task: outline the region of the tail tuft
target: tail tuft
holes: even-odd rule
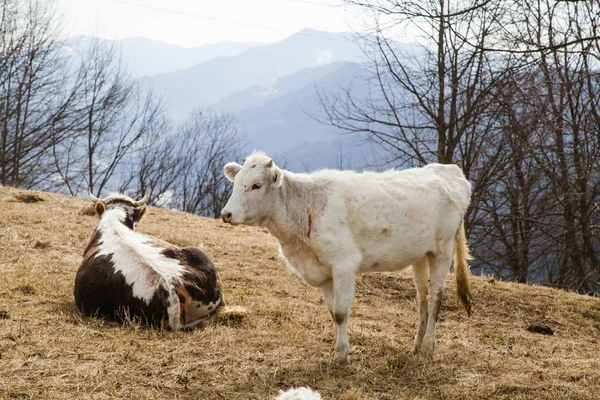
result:
[[[220,308],[216,313],[216,320],[220,322],[228,321],[240,321],[245,319],[249,317],[250,313],[246,308],[239,306],[226,306]]]
[[[456,278],[457,294],[460,301],[463,305],[469,317],[473,311],[473,298],[470,289],[470,282],[468,261],[473,259],[470,255],[464,228],[464,222],[463,222],[456,234],[455,239],[454,266]]]

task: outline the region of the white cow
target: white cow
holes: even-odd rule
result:
[[[440,306],[445,280],[454,259],[458,295],[470,315],[472,308],[468,267],[469,254],[463,226],[463,217],[470,202],[471,186],[458,166],[436,164],[400,171],[390,170],[383,173],[323,170],[307,174],[297,174],[280,169],[263,152],[256,152],[245,158],[243,166],[229,162],[225,167],[225,176],[234,183],[233,192],[222,213],[222,219],[226,223],[264,226],[279,240],[281,253],[289,268],[311,285],[321,288],[325,301],[337,327],[334,362],[347,362],[349,351],[347,328],[349,314],[354,295],[356,274],[362,272],[399,270],[412,265],[420,312],[418,329],[414,342],[413,352],[431,357],[434,349],[435,326]]]

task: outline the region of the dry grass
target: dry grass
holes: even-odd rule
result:
[[[215,261],[225,288],[227,303],[248,307],[252,317],[241,323],[221,324],[189,332],[171,332],[147,329],[134,325],[124,326],[80,316],[73,305],[72,284],[84,248],[98,220],[81,212],[88,201],[47,193],[28,192],[0,187],[0,398],[121,398],[266,399],[291,386],[311,386],[328,399],[593,399],[600,393],[600,303],[595,299],[546,288],[497,282],[481,278],[472,279],[476,310],[471,318],[458,306],[453,282],[449,281],[439,324],[435,361],[428,362],[409,355],[416,324],[416,301],[410,273],[365,275],[358,278],[357,295],[350,321],[351,365],[339,367],[330,363],[335,332],[319,292],[290,274],[278,258],[274,239],[263,229],[227,226],[217,221],[166,210],[151,209],[140,225],[141,231],[180,245],[200,245]],[[539,322],[553,327],[554,337],[527,332],[527,326]],[[20,195],[41,195],[42,202],[24,203]]]

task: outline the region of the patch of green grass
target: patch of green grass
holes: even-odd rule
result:
[[[519,340],[513,336],[506,335],[499,332],[489,331],[485,331],[482,336],[485,340],[490,342],[495,345],[500,346],[513,346],[517,344]]]

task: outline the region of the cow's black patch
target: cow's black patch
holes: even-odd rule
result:
[[[162,254],[166,257],[179,260],[185,269],[185,275],[182,284],[193,300],[208,304],[217,301],[221,298],[221,304],[224,305],[221,286],[215,266],[207,255],[199,249],[195,247],[174,248],[168,248],[163,250]]]
[[[333,318],[337,325],[339,325],[345,322],[346,320],[348,315],[344,313],[333,313]]]
[[[148,304],[143,300],[133,296],[132,286],[127,284],[123,275],[119,272],[115,272],[110,255],[96,256],[97,248],[91,248],[94,239],[99,240],[99,233],[96,231],[86,253],[85,258],[77,273],[74,290],[75,301],[79,310],[86,315],[101,316],[122,322],[128,318],[136,319],[144,324],[160,326],[167,319],[168,293],[164,287],[160,286]]]
[[[94,231],[94,233],[91,238],[83,253],[84,258],[93,248],[95,250],[94,255],[97,251],[96,247],[99,245],[101,237],[101,233],[98,229]],[[85,263],[85,258],[84,261]]]

